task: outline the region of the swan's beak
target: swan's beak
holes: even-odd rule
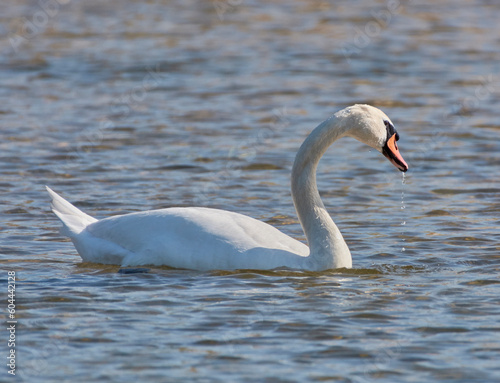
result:
[[[405,172],[407,171],[409,167],[401,155],[398,149],[396,142],[398,138],[396,132],[388,139],[385,145],[382,150],[382,152],[386,158],[388,158],[390,162],[400,170],[400,171]]]

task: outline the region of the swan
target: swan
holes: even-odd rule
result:
[[[352,268],[352,261],[350,251],[339,230],[328,213],[320,197],[316,182],[316,168],[321,157],[332,143],[345,136],[352,137],[379,151],[398,169],[405,173],[409,167],[399,152],[396,142],[400,138],[392,122],[382,111],[372,106],[356,104],[339,111],[316,127],[301,145],[294,162],[291,177],[291,190],[294,204],[309,246],[286,235],[272,226],[248,216],[228,211],[202,207],[169,208],[114,216],[98,220],[84,213],[46,186],[52,200],[51,209],[62,222],[61,234],[70,238],[83,261],[104,264],[115,264],[123,266],[164,265],[176,268],[201,270],[272,269],[283,267],[294,269],[317,271],[340,268]]]

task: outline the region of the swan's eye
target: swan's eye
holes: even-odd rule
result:
[[[399,135],[394,127],[388,120],[384,120],[384,124],[386,128],[387,132],[387,139],[388,139],[394,135],[395,133],[396,135],[396,137],[395,138],[397,142],[399,139]]]

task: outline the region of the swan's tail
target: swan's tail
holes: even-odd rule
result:
[[[52,200],[51,205],[52,210],[57,217],[61,220],[63,227],[61,230],[61,234],[71,237],[76,234],[78,234],[90,224],[97,221],[96,219],[84,213],[80,210],[64,199],[48,187],[46,185],[46,188]]]

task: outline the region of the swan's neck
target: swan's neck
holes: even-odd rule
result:
[[[321,199],[317,188],[316,177],[316,170],[320,159],[328,147],[334,142],[346,134],[348,127],[344,126],[335,115],[321,124],[307,137],[298,152],[292,170],[292,182],[291,187],[293,199],[298,216],[306,236],[310,250],[310,255],[308,261],[312,263],[313,268],[329,268],[352,267],[352,262],[350,252],[339,230],[328,213]]]

